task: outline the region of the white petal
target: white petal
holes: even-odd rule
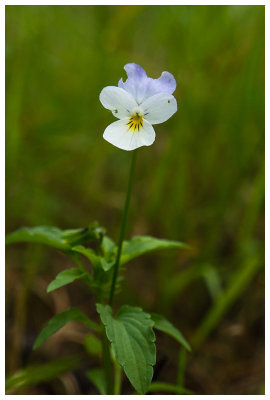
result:
[[[177,103],[175,98],[171,95],[163,93],[159,93],[146,99],[140,106],[144,113],[144,118],[152,124],[156,124],[161,123],[169,119],[177,110]]]
[[[150,123],[146,120],[144,118],[143,122],[143,126],[139,132],[141,144],[141,146],[146,145],[144,146],[148,146],[152,145],[155,140],[155,136],[156,136],[154,129]]]
[[[128,118],[124,118],[109,125],[104,132],[103,136],[105,140],[117,147],[124,150],[130,151],[142,146],[149,146],[154,142],[155,138],[155,132],[152,126],[145,119],[143,122],[143,126],[138,133],[130,129],[127,124],[130,120]]]
[[[135,108],[137,104],[135,100],[130,93],[121,88],[113,86],[109,86],[104,88],[101,92],[99,97],[101,102],[104,107],[112,111],[113,115],[117,117],[117,118],[121,118],[129,116],[131,110]]]

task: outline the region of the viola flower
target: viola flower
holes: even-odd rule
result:
[[[121,78],[117,86],[108,86],[103,89],[100,94],[100,101],[105,108],[111,110],[114,116],[118,118],[119,120],[109,125],[105,130],[103,135],[104,139],[117,147],[127,151],[135,149],[142,146],[149,146],[155,141],[155,132],[152,125],[164,122],[170,118],[177,110],[177,104],[176,100],[172,94],[176,88],[176,81],[171,73],[164,71],[158,79],[153,79],[147,76],[143,68],[133,62],[125,65],[124,69],[126,70],[128,77],[125,83]]]

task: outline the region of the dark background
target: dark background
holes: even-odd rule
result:
[[[134,61],[144,67],[149,76],[156,78],[166,69],[175,76],[178,85],[175,93],[180,109],[169,121],[156,127],[156,140],[153,145],[139,149],[127,235],[142,234],[184,241],[193,249],[159,253],[142,257],[129,264],[125,274],[127,280],[116,302],[142,306],[145,310],[163,313],[182,331],[193,347],[193,353],[188,355],[185,375],[182,364],[183,355],[177,342],[161,333],[157,334],[159,380],[183,385],[197,394],[264,394],[264,22],[264,6],[6,6],[6,233],[23,226],[54,225],[62,228],[83,227],[96,220],[106,227],[109,235],[117,241],[131,154],[116,148],[102,139],[104,128],[115,119],[99,102],[99,94],[104,86],[117,84],[120,77],[125,78],[124,64]],[[6,291],[6,367],[8,376],[30,365],[40,365],[82,351],[83,328],[79,325],[67,326],[39,350],[32,352],[31,347],[39,331],[53,314],[74,305],[96,318],[93,299],[80,281],[47,295],[46,287],[58,272],[72,265],[66,257],[55,250],[36,245],[12,245],[6,249]],[[75,373],[70,372],[43,383],[31,382],[23,388],[10,392],[29,394],[93,394],[97,393],[86,377],[84,369],[79,367]],[[99,365],[99,359],[91,355],[88,368]],[[131,393],[131,387],[125,381],[122,393]]]

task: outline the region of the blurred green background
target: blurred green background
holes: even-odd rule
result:
[[[106,227],[109,235],[117,241],[131,154],[116,148],[102,139],[104,128],[115,119],[99,102],[99,93],[105,85],[116,85],[121,77],[125,78],[124,65],[129,62],[139,63],[151,77],[158,78],[163,70],[167,70],[175,76],[178,85],[175,93],[180,109],[169,121],[156,127],[156,140],[153,145],[139,149],[127,235],[142,234],[183,241],[192,246],[191,250],[175,251],[142,257],[129,265],[125,273],[126,282],[116,302],[142,306],[147,311],[162,312],[182,331],[193,347],[193,352],[186,360],[177,343],[162,334],[157,335],[158,361],[156,369],[157,379],[171,383],[183,384],[197,394],[263,394],[264,387],[264,6],[6,6],[6,233],[23,226],[54,225],[62,228],[83,227],[96,220]],[[62,356],[76,354],[81,347],[82,326],[69,328],[34,353],[31,348],[40,329],[53,314],[75,304],[96,319],[93,299],[80,282],[47,295],[46,286],[58,272],[70,265],[70,261],[56,251],[36,245],[15,245],[7,247],[6,292],[6,368],[8,376],[26,366],[46,363]],[[87,379],[82,368],[43,383],[31,382],[18,392],[28,394],[96,394],[95,390]],[[126,381],[122,393],[132,393],[131,387]],[[90,356],[90,365],[96,366],[100,361]]]

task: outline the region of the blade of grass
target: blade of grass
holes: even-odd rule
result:
[[[261,262],[256,258],[251,258],[251,259],[232,275],[230,285],[224,291],[217,300],[204,319],[194,335],[190,340],[192,348],[195,350],[199,348],[203,342],[212,331],[218,324],[225,314],[239,297],[241,296],[243,292],[249,285],[258,272],[263,266]]]

